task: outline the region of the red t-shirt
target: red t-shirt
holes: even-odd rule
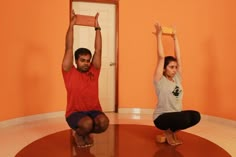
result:
[[[100,69],[96,69],[92,64],[88,72],[83,73],[78,71],[74,66],[67,72],[62,69],[62,72],[66,89],[67,91],[67,100],[66,117],[68,117],[71,113],[79,111],[84,111],[97,110],[101,111],[102,110],[100,104],[98,94],[98,80],[100,72]]]

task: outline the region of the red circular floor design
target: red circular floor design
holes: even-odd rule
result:
[[[17,153],[16,157],[230,157],[230,154],[223,149],[217,145],[205,139],[195,135],[181,131],[178,135],[184,143],[181,145],[174,147],[167,144],[157,144],[155,141],[155,136],[161,132],[153,126],[140,125],[130,124],[116,124],[114,125],[110,125],[107,131],[101,134],[95,134],[94,137],[95,145],[90,148],[77,148],[72,141],[71,130],[66,130],[49,135],[35,141],[27,146]]]

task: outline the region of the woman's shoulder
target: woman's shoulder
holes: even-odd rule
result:
[[[160,86],[162,84],[164,84],[162,83],[166,80],[165,76],[162,75],[160,79],[159,80],[155,80],[153,81],[155,86]]]
[[[182,81],[182,76],[180,72],[178,70],[175,76],[175,80],[176,78],[177,80]]]

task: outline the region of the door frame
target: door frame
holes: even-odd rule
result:
[[[70,15],[72,7],[72,2],[86,2],[97,3],[101,3],[114,4],[115,6],[116,17],[115,18],[115,111],[117,114],[118,110],[118,103],[119,105],[118,95],[119,89],[118,91],[119,83],[118,85],[119,72],[118,74],[119,68],[118,70],[119,64],[119,32],[119,0],[70,0],[69,9],[69,18],[70,20]]]

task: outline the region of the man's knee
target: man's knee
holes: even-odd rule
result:
[[[94,131],[95,133],[99,133],[103,132],[108,128],[109,124],[109,120],[107,116],[102,114],[100,115],[98,115],[95,119],[95,124]]]
[[[80,130],[80,132],[86,133],[90,132],[93,128],[93,120],[92,119],[88,117],[85,117],[81,119],[78,123],[78,130]]]

